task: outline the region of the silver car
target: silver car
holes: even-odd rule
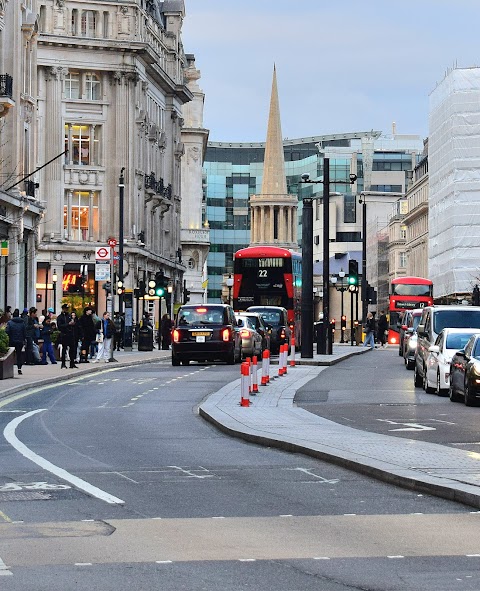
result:
[[[252,357],[254,356],[261,357],[263,349],[262,348],[262,337],[255,328],[255,324],[252,318],[239,314],[235,314],[238,322],[238,328],[240,332],[240,336],[242,341],[242,353],[243,357]]]

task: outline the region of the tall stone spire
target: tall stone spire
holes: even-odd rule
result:
[[[261,194],[270,195],[286,195],[287,193],[283,146],[283,138],[281,128],[280,112],[278,96],[276,70],[274,66],[271,94],[269,117],[268,122],[266,143],[264,161],[264,168]]]
[[[251,214],[251,232],[250,245],[274,245],[289,248],[298,248],[297,237],[297,196],[287,194],[284,156],[277,85],[276,69],[274,65],[271,94],[270,107],[265,148],[264,168],[261,191],[260,195],[252,195],[250,200]]]

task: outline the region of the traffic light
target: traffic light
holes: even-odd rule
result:
[[[148,283],[148,295],[150,296],[154,296],[155,294],[155,290],[156,282],[154,279],[150,279]]]
[[[472,292],[472,304],[476,306],[479,306],[480,304],[480,289],[478,285],[475,285]]]
[[[190,293],[191,293],[185,286],[184,288],[184,294],[183,303],[186,304],[190,301]]]
[[[117,294],[119,295],[123,295],[125,292],[125,287],[122,281],[118,281],[117,284]]]
[[[349,269],[348,282],[349,286],[358,286],[359,281],[358,274],[358,263],[356,260],[352,259],[350,260],[349,261]]]
[[[155,295],[159,297],[164,297],[166,293],[168,284],[168,278],[166,278],[163,271],[158,271],[155,276]]]
[[[103,285],[103,289],[105,290],[106,294],[109,294],[111,291],[111,283],[110,281],[106,281]]]
[[[347,319],[346,315],[342,315],[341,318],[341,330],[344,331],[346,330],[347,323]]]

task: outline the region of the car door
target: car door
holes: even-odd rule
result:
[[[475,341],[475,337],[471,337],[468,342],[464,349],[457,352],[455,356],[454,373],[450,378],[455,380],[452,383],[455,391],[461,394],[464,394],[465,374],[468,362],[471,356],[472,349]]]
[[[427,352],[426,365],[427,375],[427,379],[430,386],[434,386],[436,383],[438,366],[441,361],[442,352],[443,350],[445,341],[446,341],[444,333],[442,331],[435,341],[434,346],[438,347],[438,351],[432,352]]]

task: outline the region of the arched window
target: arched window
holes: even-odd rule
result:
[[[87,10],[82,12],[81,23],[81,32],[82,36],[89,37],[95,37],[96,21],[96,15],[95,11]]]
[[[100,100],[101,96],[101,85],[98,76],[92,73],[85,73],[85,98],[88,100]]]

